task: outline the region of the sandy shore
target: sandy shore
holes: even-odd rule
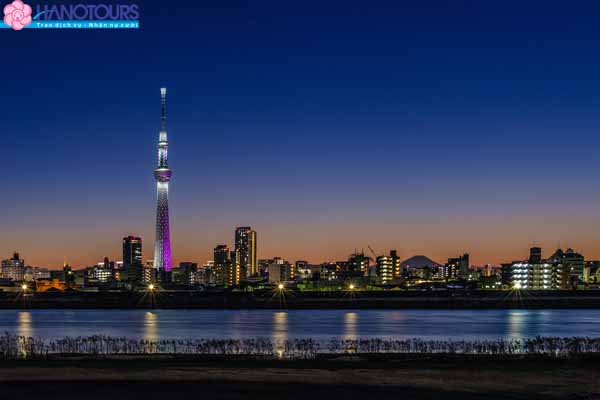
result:
[[[91,360],[7,362],[0,363],[1,396],[26,398],[56,396],[63,398],[129,398],[133,395],[142,395],[146,398],[164,398],[165,393],[200,394],[220,398],[300,398],[341,396],[354,398],[362,393],[381,398],[447,398],[492,399],[508,398],[547,399],[600,399],[600,364],[597,359],[563,361],[559,360],[521,360],[485,361],[469,359],[414,359],[396,360],[357,360],[349,359],[303,361],[242,361],[154,360]]]

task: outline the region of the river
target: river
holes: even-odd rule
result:
[[[224,338],[267,337],[279,340],[303,337],[322,338],[334,337],[351,338],[364,337],[454,339],[481,339],[514,338],[541,336],[581,336],[600,337],[600,310],[290,310],[286,311],[268,310],[23,310],[0,310],[0,332],[51,339],[68,336],[87,336],[99,334],[151,340],[170,338]]]

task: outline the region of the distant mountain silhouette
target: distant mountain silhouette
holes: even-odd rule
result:
[[[401,268],[422,268],[427,266],[431,268],[439,267],[442,265],[423,255],[417,255],[405,260],[401,264]]]

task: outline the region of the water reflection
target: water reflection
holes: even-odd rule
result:
[[[244,336],[244,320],[246,316],[240,312],[232,315],[228,316],[227,324],[229,325],[230,332],[230,336],[234,338],[239,338]]]
[[[354,312],[347,312],[344,316],[344,334],[343,338],[346,340],[357,339],[358,335],[358,313]]]
[[[17,325],[18,323],[17,330],[17,335],[22,336],[29,337],[33,337],[32,321],[32,317],[30,312],[18,312]]]
[[[526,336],[525,332],[528,319],[528,311],[518,310],[510,310],[508,317],[508,338],[520,338]]]
[[[158,318],[156,314],[152,312],[146,312],[144,316],[144,339],[153,341],[158,340],[157,327]]]
[[[383,310],[172,310],[0,310],[0,333],[7,332],[11,334],[49,338],[61,338],[65,336],[109,335],[152,340],[204,337],[225,338],[231,337],[242,338],[269,337],[275,342],[299,338],[329,339],[333,337],[351,339],[359,337],[368,337],[448,339],[490,339],[540,336],[581,336],[600,337],[600,313],[596,310],[406,310],[399,311]]]
[[[276,353],[277,353],[279,358],[282,358],[285,351],[285,342],[288,338],[288,312],[273,312],[273,325],[272,340],[274,344]]]

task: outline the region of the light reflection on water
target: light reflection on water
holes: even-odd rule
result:
[[[31,337],[35,335],[32,329],[32,320],[31,313],[26,311],[18,312],[17,329],[16,334],[20,336]]]
[[[600,337],[600,311],[594,310],[286,310],[71,310],[0,310],[0,331],[26,336],[53,338],[68,336],[87,336],[99,334],[153,340],[165,338],[190,338],[199,337],[222,338],[269,337],[275,341],[304,337],[319,339],[337,337],[349,339],[363,337],[454,339],[479,339],[514,338],[539,336],[585,336]]]
[[[144,328],[145,326],[144,335],[144,339],[154,341],[158,339],[157,330],[158,324],[157,317],[156,313],[150,312],[149,311],[144,313]]]
[[[284,344],[288,337],[288,313],[283,311],[273,312],[273,323],[272,340],[275,345],[275,349],[280,358],[285,351]]]
[[[346,312],[344,315],[344,334],[343,338],[346,340],[356,339],[358,336],[358,312]]]

